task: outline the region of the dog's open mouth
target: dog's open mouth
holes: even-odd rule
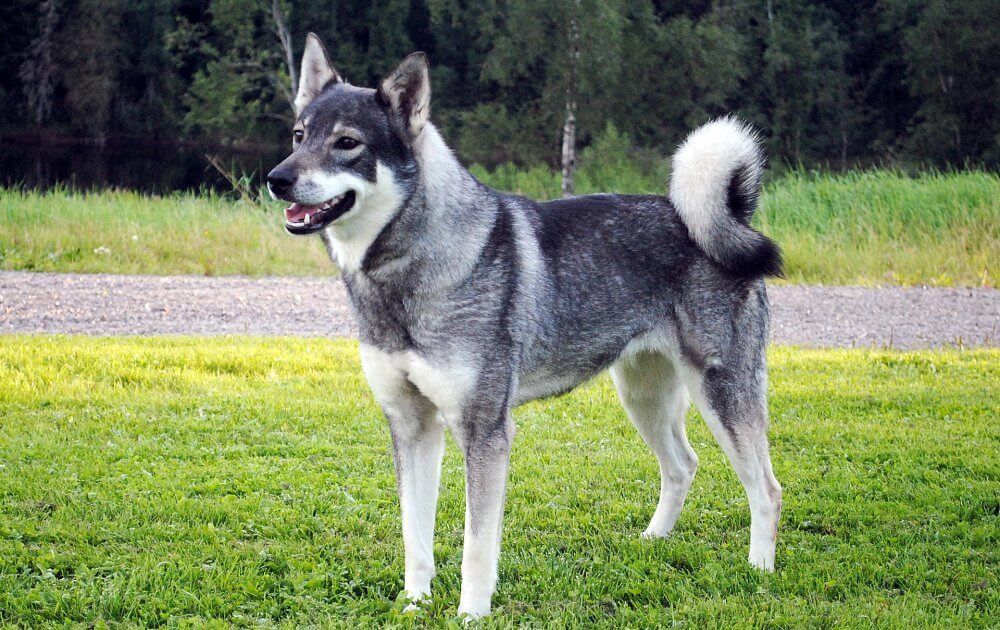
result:
[[[290,234],[300,235],[310,234],[321,230],[351,209],[356,199],[355,191],[349,191],[322,204],[310,205],[295,203],[285,209],[286,222],[285,227]]]

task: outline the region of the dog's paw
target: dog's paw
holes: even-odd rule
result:
[[[421,602],[411,601],[405,605],[402,610],[402,613],[407,614],[413,614],[417,613],[422,610]]]
[[[646,530],[641,533],[640,537],[644,539],[661,539],[669,537],[670,531],[663,531],[651,528],[647,528]]]
[[[773,573],[775,570],[774,552],[768,553],[763,553],[751,551],[747,561],[755,568],[768,573]]]
[[[460,603],[457,614],[462,620],[466,624],[483,618],[489,615],[491,611],[489,601],[482,603]]]
[[[402,590],[397,597],[396,604],[398,610],[405,614],[415,614],[424,610],[430,603],[430,597],[429,593],[412,594]]]

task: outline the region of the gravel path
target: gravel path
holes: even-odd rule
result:
[[[64,333],[102,335],[211,335],[234,334],[313,336],[356,336],[357,332],[342,283],[334,278],[270,278],[175,276],[170,277],[16,272],[0,272],[0,333]],[[773,286],[768,288],[773,312],[772,339],[775,343],[805,346],[924,348],[956,345],[997,347],[1000,333],[1000,289],[818,287],[814,286]]]

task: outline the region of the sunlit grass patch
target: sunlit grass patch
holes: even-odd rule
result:
[[[402,585],[402,548],[388,431],[359,371],[355,342],[287,339],[112,339],[0,336],[0,624],[251,624],[360,626],[411,623],[394,600]],[[996,567],[1000,561],[1000,425],[1000,351],[893,352],[774,349],[770,352],[773,457],[786,494],[775,575],[760,575],[746,564],[750,520],[741,487],[704,425],[692,411],[688,431],[702,464],[674,536],[661,542],[638,539],[654,508],[658,482],[655,461],[624,416],[605,377],[570,395],[519,408],[495,616],[486,626],[655,626],[989,626],[1000,612]],[[436,625],[453,617],[458,598],[463,506],[461,458],[450,442],[445,461],[435,554],[440,568],[433,603],[421,616]]]

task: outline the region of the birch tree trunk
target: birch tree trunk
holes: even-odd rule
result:
[[[298,82],[290,29],[279,0],[272,0],[272,18],[274,23],[273,27],[282,47],[288,72],[290,86],[283,90],[286,99],[293,112],[295,111],[295,95],[297,90]]]
[[[580,53],[579,42],[579,26],[577,17],[581,4],[581,0],[575,0],[573,7],[575,11],[570,17],[568,40],[568,77],[566,89],[566,115],[563,128],[562,149],[562,185],[561,190],[563,198],[574,195],[574,176],[576,164],[576,148],[575,144],[576,130],[577,82]]]
[[[563,197],[571,197],[574,193],[574,176],[576,161],[575,138],[576,132],[575,103],[568,98],[566,106],[566,116],[563,129],[562,150],[562,185],[561,189]]]

